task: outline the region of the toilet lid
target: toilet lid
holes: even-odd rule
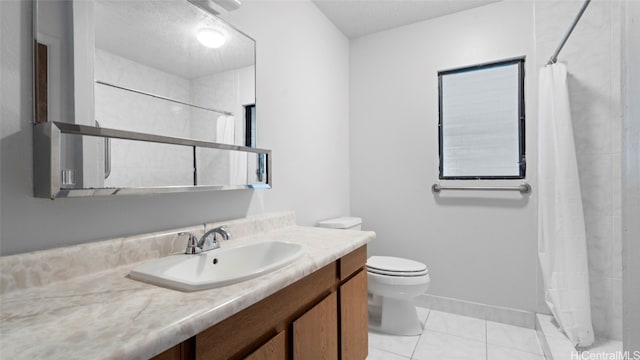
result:
[[[420,262],[402,258],[385,256],[373,256],[368,259],[366,264],[367,270],[373,273],[384,275],[399,276],[422,276],[428,274],[428,270],[425,264]]]

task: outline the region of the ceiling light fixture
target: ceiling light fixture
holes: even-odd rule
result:
[[[203,45],[210,48],[218,48],[222,46],[226,41],[226,39],[222,33],[216,30],[209,28],[204,28],[199,30],[197,34],[197,38],[200,42]]]
[[[241,6],[241,2],[238,0],[187,0],[191,3],[210,14],[217,15],[225,14],[229,12],[237,9]]]

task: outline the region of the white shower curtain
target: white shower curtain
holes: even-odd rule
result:
[[[216,141],[219,143],[231,144],[232,145],[234,144],[235,128],[235,120],[233,116],[226,116],[222,115],[217,118],[216,131]]]
[[[587,251],[584,219],[570,110],[567,82],[567,70],[564,64],[557,63],[540,69],[539,84],[539,114],[538,189],[539,193],[538,216],[538,240],[539,256],[545,288],[545,300],[550,310],[564,332],[576,346],[588,346],[593,343],[594,337],[591,319]]]
[[[228,155],[229,157],[229,184],[234,185],[242,185],[247,184],[247,154],[236,151],[230,151]],[[217,120],[217,142],[231,145],[236,144],[236,127],[235,118],[232,116],[228,116],[220,115]]]

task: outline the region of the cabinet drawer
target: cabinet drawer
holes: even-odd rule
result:
[[[343,281],[353,274],[366,265],[367,255],[367,249],[366,245],[361,247],[346,255],[340,259],[340,280]]]

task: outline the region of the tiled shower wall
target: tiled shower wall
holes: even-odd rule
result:
[[[111,156],[111,174],[105,181],[105,186],[123,186],[136,187],[149,186],[188,185],[193,183],[192,151],[189,147],[126,140],[112,139],[110,152]],[[103,127],[178,137],[189,137],[190,133],[189,123],[190,113],[187,107],[150,97],[116,89],[101,85],[96,85],[95,110],[96,118]],[[188,80],[100,49],[96,49],[95,58],[95,75],[96,79],[119,85],[166,96],[184,101],[190,101],[190,84]]]
[[[621,119],[620,93],[621,85],[620,71],[621,67],[621,2],[617,0],[608,1],[594,0],[589,6],[559,56],[559,61],[567,63],[569,76],[568,80],[575,139],[586,226],[593,326],[597,337],[621,340],[622,335],[621,300],[622,289],[621,242]],[[580,8],[582,1],[535,1],[535,29],[537,62],[538,68],[543,66],[551,55]]]
[[[244,144],[244,104],[255,104],[253,66],[228,71],[198,78],[188,79],[142,64],[100,49],[96,49],[95,71],[96,79],[208,107],[235,112],[236,133],[235,144]],[[216,133],[217,120],[220,114],[124,91],[99,84],[96,88],[96,117],[104,127],[216,142],[222,142]],[[127,186],[131,187],[185,185],[193,185],[193,156],[191,147],[111,139],[111,175],[103,182],[107,187]],[[198,157],[198,184],[243,184],[247,182],[246,160],[240,160],[241,154],[231,154],[227,151],[201,148]],[[136,114],[136,119],[131,118],[131,114]]]

